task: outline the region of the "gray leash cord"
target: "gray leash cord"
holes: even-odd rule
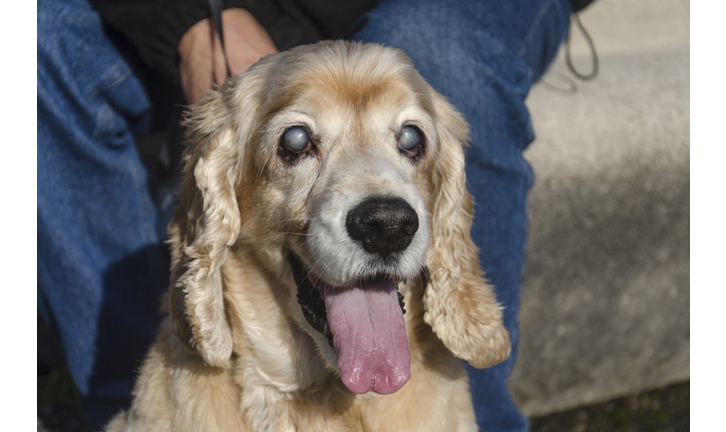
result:
[[[570,52],[571,30],[566,41],[566,53],[565,60],[569,70],[578,78],[584,81],[592,80],[597,76],[599,69],[599,63],[597,53],[595,49],[595,46],[589,34],[581,23],[578,13],[573,13],[573,20],[583,35],[591,53],[592,63],[591,72],[587,74],[577,71],[572,62]]]

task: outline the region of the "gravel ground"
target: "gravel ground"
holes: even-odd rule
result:
[[[574,409],[531,419],[531,432],[677,432],[690,431],[690,384],[688,382],[640,394],[614,400],[604,403]]]
[[[574,409],[531,419],[531,432],[682,432],[690,430],[690,383],[683,383],[641,394],[626,397],[599,404]],[[90,432],[76,388],[64,362],[61,351],[46,326],[38,316],[37,409],[38,423],[38,432]]]

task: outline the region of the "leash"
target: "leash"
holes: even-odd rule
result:
[[[570,50],[571,32],[569,32],[566,42],[565,60],[569,70],[578,78],[584,81],[588,81],[594,79],[597,75],[599,71],[599,63],[597,54],[594,43],[585,28],[582,24],[579,17],[579,13],[573,11],[572,16],[575,23],[584,37],[590,49],[592,56],[592,66],[589,74],[584,74],[577,71],[572,62]]]
[[[227,75],[228,79],[231,75],[226,53],[223,34],[222,17],[222,0],[208,0],[209,9],[214,23],[215,28],[219,36],[226,68]]]

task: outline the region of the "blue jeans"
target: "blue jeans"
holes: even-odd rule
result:
[[[69,368],[79,389],[92,424],[100,424],[121,407],[128,405],[133,377],[156,330],[160,295],[167,288],[168,264],[162,228],[167,222],[146,188],[148,178],[134,144],[134,136],[149,133],[150,102],[141,83],[105,35],[99,17],[84,0],[38,0],[38,208],[38,308],[63,342]],[[517,342],[517,323],[527,231],[526,196],[533,179],[529,165],[522,159],[522,152],[534,137],[524,100],[532,83],[542,75],[568,31],[568,0],[450,1],[385,1],[362,18],[352,39],[381,43],[406,50],[421,74],[465,115],[472,128],[472,144],[467,153],[467,176],[477,204],[473,237],[481,249],[481,263],[505,308],[505,320],[515,349],[507,362],[485,370],[469,369],[476,413],[482,431],[527,430],[527,420],[515,409],[505,385],[514,362]]]
[[[88,2],[81,0],[38,0],[37,91],[37,243],[38,308],[62,341],[68,365],[93,425],[103,422],[128,401],[134,382],[134,373],[154,336],[159,322],[159,300],[167,285],[169,262],[158,231],[158,212],[147,190],[147,175],[135,147],[134,135],[148,132],[150,105],[143,87],[103,32],[99,18]]]
[[[480,261],[488,279],[494,286],[497,298],[504,306],[504,322],[511,335],[512,355],[502,364],[481,371],[467,365],[477,420],[481,431],[528,431],[528,421],[516,408],[505,385],[516,359],[518,339],[518,314],[524,267],[528,225],[527,212],[527,194],[533,182],[533,172],[521,154],[534,138],[529,114],[524,101],[532,84],[542,76],[569,31],[569,4],[567,0],[509,0],[505,1],[451,0],[399,1],[384,1],[363,17],[353,38],[400,48],[407,53],[422,76],[464,114],[471,126],[471,145],[467,150],[466,169],[468,183],[475,202],[475,219],[471,235],[481,251]]]

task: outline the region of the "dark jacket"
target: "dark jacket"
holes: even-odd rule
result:
[[[178,59],[177,48],[184,33],[197,22],[209,16],[208,0],[90,0],[106,24],[121,35],[135,50],[144,64],[174,83],[178,83]],[[280,50],[286,50],[298,45],[315,42],[324,39],[346,38],[356,19],[377,4],[377,0],[223,0],[223,7],[238,7],[246,9],[260,22]],[[579,11],[594,0],[570,0],[572,11]]]
[[[145,65],[175,83],[179,81],[177,48],[184,33],[197,22],[209,16],[208,0],[90,0],[104,22],[134,48]],[[357,18],[376,4],[376,0],[349,0],[343,1],[327,0],[223,0],[224,8],[237,7],[246,9],[262,24],[279,50],[286,50],[298,45],[316,42],[323,39],[336,39],[348,37],[348,32]]]

